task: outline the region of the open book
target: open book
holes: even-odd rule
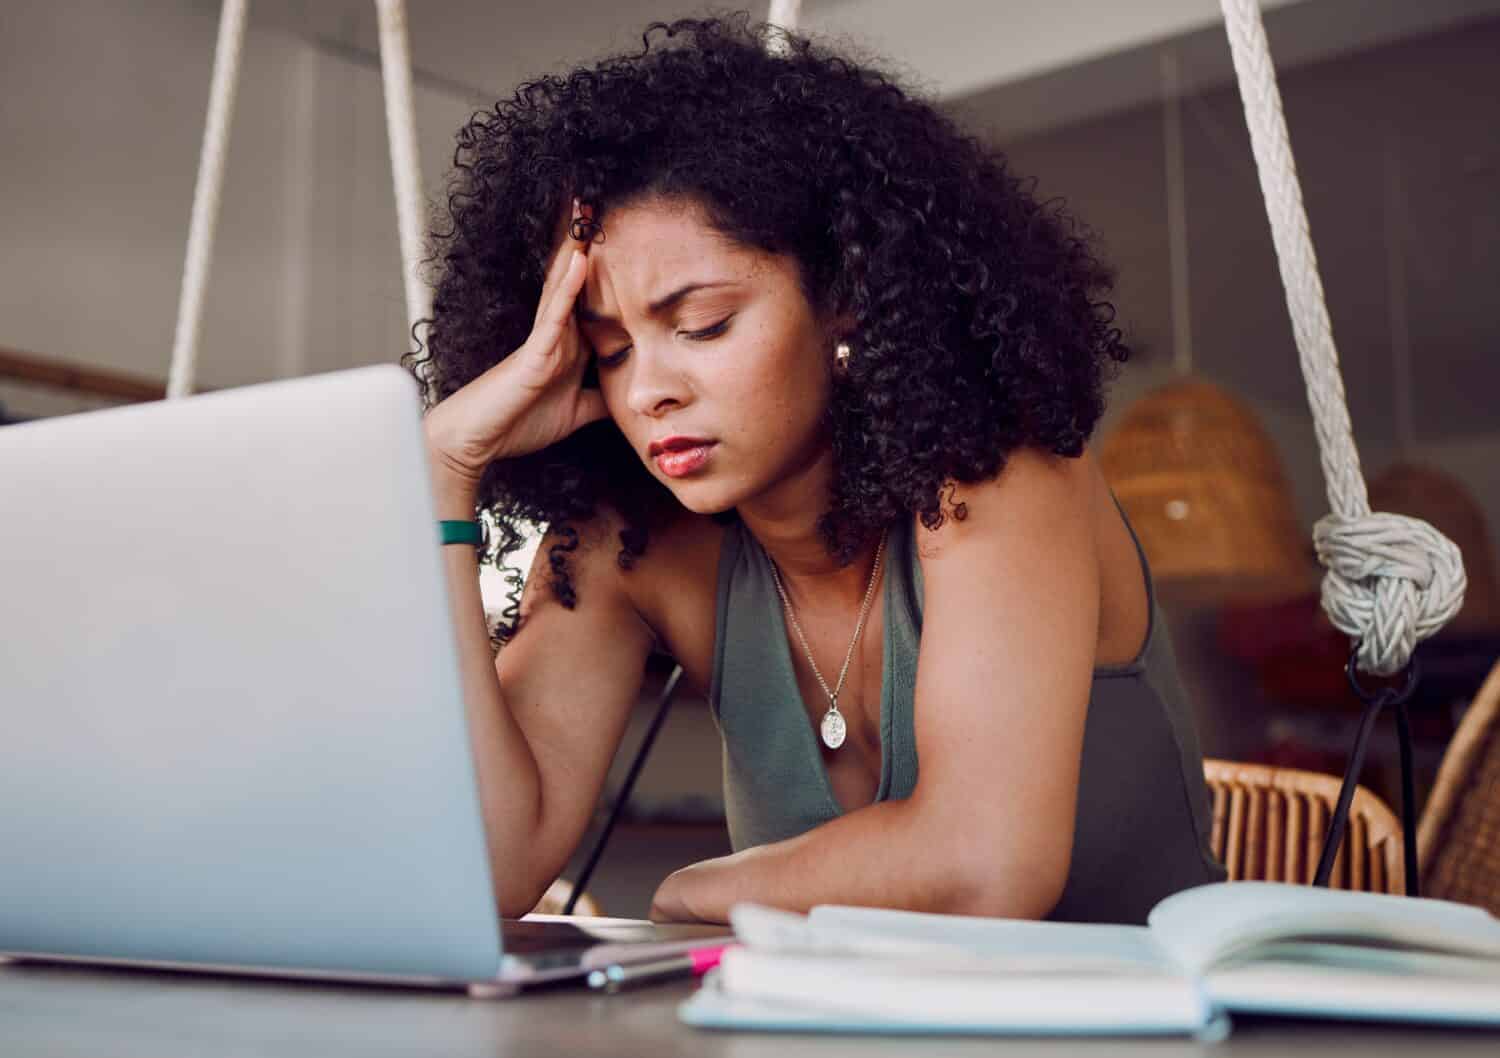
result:
[[[1500,1026],[1500,920],[1477,908],[1451,902],[1259,882],[1202,885],[1170,896],[1154,908],[1145,927],[1017,921],[838,906],[818,907],[806,916],[743,904],[731,913],[739,945],[728,950],[698,992],[680,1007],[681,1020],[698,1027],[896,1033],[991,1033],[1076,1034],[1195,1033],[1209,1038],[1227,1032],[1230,1012]]]

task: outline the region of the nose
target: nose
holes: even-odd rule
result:
[[[653,343],[639,343],[630,356],[626,398],[626,404],[633,413],[656,419],[691,402],[691,387],[688,379],[670,353]]]

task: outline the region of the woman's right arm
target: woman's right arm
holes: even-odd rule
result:
[[[443,549],[453,623],[457,633],[462,680],[497,903],[503,915],[515,918],[530,911],[573,853],[587,826],[638,693],[653,635],[619,584],[611,532],[589,533],[569,563],[578,597],[574,610],[565,610],[543,583],[551,534],[543,541],[522,597],[520,628],[497,658],[492,651],[480,594],[475,548],[452,546]],[[460,503],[441,504],[439,518],[473,517],[471,500],[466,512]]]
[[[585,830],[638,691],[653,635],[625,592],[608,542],[614,534],[592,526],[570,562],[579,600],[573,610],[564,609],[537,577],[530,577],[522,597],[521,627],[498,658],[493,655],[479,589],[477,556],[471,547],[444,547],[444,561],[496,898],[502,914],[512,918],[528,912],[568,859]],[[479,480],[489,463],[542,449],[607,414],[599,393],[580,386],[588,355],[572,312],[586,273],[586,244],[573,243],[565,223],[542,292],[532,334],[518,350],[430,410],[424,424],[438,518],[473,519]],[[544,567],[549,538],[537,554]]]

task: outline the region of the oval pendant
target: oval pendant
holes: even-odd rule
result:
[[[835,708],[830,708],[821,721],[820,729],[822,740],[829,749],[837,749],[844,743],[846,736],[846,723],[840,712]]]

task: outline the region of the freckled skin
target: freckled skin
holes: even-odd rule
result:
[[[799,501],[831,480],[832,458],[824,417],[829,398],[832,336],[803,295],[793,260],[734,244],[713,231],[694,209],[656,200],[612,210],[602,221],[607,237],[589,248],[589,273],[579,302],[606,321],[582,323],[583,333],[599,357],[600,387],[610,414],[648,469],[692,512],[709,513],[739,507],[746,516]],[[683,478],[669,478],[647,454],[650,442],[672,436],[706,437],[717,442],[705,471]],[[689,283],[721,284],[694,291],[658,314],[649,312],[650,303]],[[727,327],[714,337],[690,337],[727,320]]]

